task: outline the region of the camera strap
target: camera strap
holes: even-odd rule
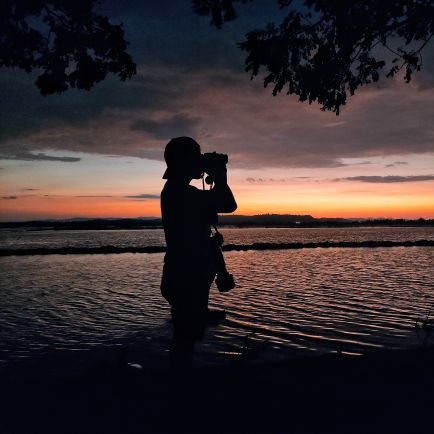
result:
[[[216,235],[221,237],[222,241],[223,240],[223,236],[222,235],[219,231],[216,225],[217,224],[212,224],[212,226],[214,229]],[[206,190],[204,177],[203,174],[201,178],[202,182],[202,187],[204,191]],[[211,190],[211,184],[209,190]]]

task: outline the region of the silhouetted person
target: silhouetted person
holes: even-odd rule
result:
[[[173,325],[173,334],[170,352],[170,360],[172,375],[178,380],[189,371],[195,342],[202,339],[208,315],[208,303],[210,286],[216,274],[216,268],[210,241],[211,225],[217,224],[217,213],[231,213],[238,207],[227,183],[226,164],[218,164],[211,170],[207,168],[207,173],[214,178],[214,187],[208,190],[202,190],[190,185],[191,179],[200,179],[204,172],[204,157],[201,153],[199,143],[188,137],[180,137],[170,140],[165,149],[164,156],[167,166],[163,178],[167,180],[161,194],[161,208],[167,248],[165,256],[161,287],[162,293],[171,306]]]

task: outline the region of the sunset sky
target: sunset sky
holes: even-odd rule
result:
[[[25,220],[47,218],[160,216],[159,195],[164,182],[161,178],[164,171],[163,149],[170,138],[185,135],[196,138],[204,152],[215,151],[229,154],[229,181],[239,204],[237,214],[285,213],[292,214],[310,214],[316,217],[375,217],[434,218],[434,40],[426,47],[422,70],[409,85],[399,76],[362,89],[350,99],[340,115],[321,111],[318,105],[297,102],[297,97],[283,94],[273,97],[270,88],[264,89],[261,76],[252,81],[244,69],[244,54],[236,45],[247,31],[283,16],[273,2],[262,0],[239,7],[240,17],[219,31],[209,25],[209,19],[192,15],[190,1],[159,0],[155,1],[102,2],[102,10],[110,16],[112,22],[123,22],[131,53],[138,66],[138,75],[124,84],[112,76],[89,91],[70,90],[61,95],[42,97],[34,84],[35,76],[16,70],[0,69],[1,104],[0,137],[0,220]]]

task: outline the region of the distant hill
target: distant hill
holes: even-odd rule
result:
[[[289,224],[291,225],[296,224],[302,222],[312,222],[316,219],[310,215],[294,215],[286,214],[282,215],[278,214],[261,214],[259,215],[248,216],[240,215],[223,215],[219,216],[219,223],[225,225],[237,225],[235,226],[244,225],[268,225],[266,226],[275,225],[285,225]]]
[[[415,220],[395,219],[374,219],[352,218],[316,218],[310,215],[271,214],[262,214],[260,215],[247,216],[237,215],[224,215],[219,217],[219,224],[225,226],[236,226],[243,227],[250,226],[273,227],[330,227],[353,226],[434,226],[434,220],[419,219]]]
[[[28,228],[34,230],[45,230],[49,229],[54,230],[79,230],[122,229],[131,229],[154,228],[161,227],[161,218],[118,218],[96,219],[75,218],[64,220],[39,220],[20,222],[0,222],[0,228]]]
[[[260,215],[247,216],[239,215],[223,215],[219,217],[219,225],[224,226],[247,227],[334,227],[357,226],[434,226],[434,220],[419,219],[415,220],[395,219],[375,219],[315,218],[310,215],[272,214],[262,214]],[[0,222],[0,229],[13,228],[27,228],[30,230],[94,230],[129,229],[153,229],[162,227],[162,223],[161,218],[153,217],[141,217],[139,218],[117,218],[97,219],[75,218],[64,220],[39,220],[20,222]]]

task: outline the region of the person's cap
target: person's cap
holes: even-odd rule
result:
[[[193,139],[189,137],[179,137],[175,138],[172,138],[165,147],[164,156],[167,166],[167,168],[163,175],[163,179],[168,179],[173,173],[182,171],[189,159],[200,154],[200,145]]]

